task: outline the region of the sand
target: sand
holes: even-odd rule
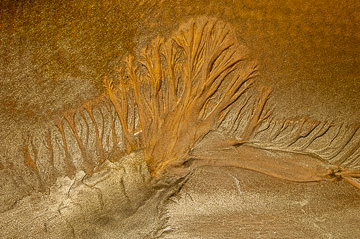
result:
[[[47,142],[43,136],[58,129],[54,124],[67,111],[96,98],[105,91],[102,82],[104,75],[114,76],[123,56],[129,53],[136,54],[156,36],[161,35],[167,38],[183,23],[196,16],[215,17],[232,25],[240,42],[250,49],[250,58],[258,62],[260,77],[256,84],[273,87],[270,100],[276,118],[302,119],[307,115],[310,119],[342,125],[357,125],[360,117],[359,49],[358,14],[360,7],[358,1],[219,1],[154,1],[134,4],[137,1],[59,1],[55,3],[37,0],[30,3],[26,1],[1,1],[0,6],[0,130],[0,238],[263,238],[358,238],[360,191],[343,181],[302,183],[291,182],[244,169],[207,166],[196,169],[183,181],[176,178],[161,186],[152,182],[141,153],[137,152],[128,157],[116,150],[107,152],[105,164],[92,176],[86,176],[81,169],[81,157],[78,149],[73,148],[72,154],[78,158],[76,175],[71,179],[61,174],[65,167],[61,162],[55,163],[54,170],[41,176],[31,169],[35,167],[44,172],[52,165],[45,163],[26,163],[27,155],[23,148],[29,137],[41,135],[35,145]],[[111,123],[104,123],[104,134],[111,140]],[[96,140],[93,132],[89,145],[96,146]],[[59,133],[53,133],[56,142],[62,137]],[[71,138],[68,145],[76,145],[76,138]],[[38,181],[39,177],[45,177],[43,186]],[[106,141],[108,149],[117,147]],[[100,156],[94,149],[94,161]],[[103,117],[108,120],[112,116],[107,113]],[[71,132],[71,128],[65,128],[65,134]],[[102,113],[107,106],[101,105]],[[31,151],[31,157],[37,152]]]

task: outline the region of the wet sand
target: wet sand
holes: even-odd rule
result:
[[[300,118],[306,116],[316,120],[348,124],[359,123],[360,110],[359,51],[359,36],[358,28],[360,3],[356,1],[263,1],[162,1],[141,5],[133,5],[134,1],[125,1],[119,4],[114,1],[99,2],[95,1],[45,3],[39,0],[30,4],[25,1],[2,1],[0,21],[0,66],[0,176],[1,204],[12,209],[0,215],[1,225],[0,237],[11,238],[45,237],[49,235],[53,238],[68,238],[74,235],[80,238],[104,238],[104,234],[111,238],[139,238],[159,236],[169,238],[357,238],[359,221],[359,190],[343,182],[293,183],[246,170],[207,167],[197,170],[176,195],[167,201],[156,194],[148,194],[140,189],[133,195],[146,195],[133,208],[128,209],[124,195],[119,194],[121,210],[131,210],[123,216],[98,215],[98,193],[95,188],[77,198],[90,209],[72,209],[67,211],[69,217],[76,222],[78,215],[90,218],[86,225],[74,223],[79,228],[74,228],[65,219],[59,219],[58,204],[53,208],[55,214],[53,227],[45,226],[42,219],[51,218],[52,214],[35,205],[41,201],[42,194],[36,193],[35,176],[26,172],[23,167],[24,155],[22,148],[24,137],[45,131],[62,112],[94,98],[103,92],[102,80],[104,75],[113,75],[124,54],[137,51],[157,35],[169,36],[181,23],[194,16],[202,15],[214,16],[233,25],[240,40],[250,49],[252,58],[258,61],[260,74],[259,84],[274,87],[271,100],[277,118]],[[116,190],[109,190],[112,200],[108,205],[116,205]],[[140,185],[139,177],[129,174],[129,182]],[[141,209],[138,214],[131,211],[143,204],[152,206]],[[29,198],[18,201],[29,194],[33,195],[35,204],[28,203]],[[165,200],[160,209],[151,207],[158,201]],[[18,184],[21,176],[28,184]],[[88,230],[95,222],[97,231]],[[171,194],[175,188],[171,188],[165,191]],[[131,219],[123,223],[115,220]],[[155,222],[149,224],[145,217]],[[32,223],[35,217],[39,221]]]

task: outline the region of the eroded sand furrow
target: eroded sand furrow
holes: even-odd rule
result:
[[[106,102],[106,98],[102,97],[99,99],[85,103],[80,107],[75,110],[71,109],[63,113],[64,117],[55,120],[52,126],[47,129],[44,133],[36,135],[28,135],[25,139],[21,150],[23,159],[24,168],[19,171],[26,177],[26,171],[32,175],[32,180],[24,179],[36,190],[44,191],[54,183],[58,177],[65,176],[72,178],[78,171],[84,171],[90,176],[93,172],[94,168],[98,166],[106,160],[114,149],[122,150],[123,144],[121,124],[119,118],[110,102]]]
[[[28,137],[25,147],[24,160],[26,167],[34,180],[28,184],[36,190],[44,191],[55,182],[57,177],[64,176],[72,177],[79,171],[85,171],[88,176],[92,174],[94,169],[108,158],[111,151],[123,149],[123,135],[120,120],[112,104],[103,96],[100,100],[95,100],[84,104],[76,110],[70,110],[71,113],[65,112],[66,117],[53,122],[55,123],[44,135]],[[359,126],[351,126],[337,125],[332,123],[315,121],[304,118],[302,119],[270,119],[257,126],[249,141],[259,147],[271,150],[281,150],[285,151],[316,154],[333,165],[358,167],[360,152],[358,145],[360,141]],[[246,101],[238,107],[237,111],[244,111],[243,116],[239,117],[234,110],[219,128],[220,132],[236,139],[242,134],[250,117],[250,113],[251,102]],[[129,128],[133,121],[136,126],[138,117],[133,113],[128,115]]]
[[[316,155],[334,165],[350,168],[359,167],[360,159],[360,124],[349,125],[341,124],[336,124],[332,122],[324,122],[313,120],[306,118],[282,119],[271,118],[265,121],[256,128],[248,142],[256,145],[260,148],[312,154]],[[236,118],[236,113],[235,116],[230,116],[218,130],[229,137],[236,139],[241,140],[241,135],[247,122],[249,121],[249,115],[245,114],[242,118]],[[250,112],[248,104],[244,110]]]

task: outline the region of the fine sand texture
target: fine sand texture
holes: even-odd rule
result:
[[[0,2],[0,238],[358,238],[360,234],[360,105],[359,39],[360,3],[356,1],[226,1],[109,0],[103,1],[5,1]]]

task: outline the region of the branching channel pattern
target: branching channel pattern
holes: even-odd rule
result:
[[[54,126],[38,137],[25,136],[22,148],[24,165],[39,182],[37,188],[43,190],[54,182],[58,176],[65,175],[71,177],[81,169],[89,175],[115,152],[121,151],[118,158],[135,150],[141,150],[151,175],[156,178],[175,173],[186,173],[192,168],[204,165],[228,166],[250,169],[280,178],[302,182],[344,179],[360,189],[360,167],[360,126],[337,125],[331,122],[321,122],[308,119],[275,119],[268,102],[271,95],[271,88],[261,87],[259,91],[254,85],[257,75],[256,63],[250,59],[246,48],[238,42],[235,33],[229,25],[215,19],[201,17],[190,21],[183,25],[168,39],[157,37],[136,56],[127,55],[118,69],[116,78],[104,77],[105,93],[97,98],[81,104],[77,109],[70,109],[63,113],[61,117],[54,120]],[[0,163],[1,168],[8,169]]]
[[[104,81],[107,91],[119,117],[128,114],[128,107],[134,106],[131,98],[135,99],[139,121],[134,132],[134,126],[130,127],[126,117],[122,121],[126,145],[129,152],[136,147],[135,132],[139,133],[141,147],[150,170],[153,175],[172,164],[182,164],[187,157],[189,151],[197,140],[206,133],[216,128],[224,119],[234,103],[245,94],[254,81],[256,74],[256,65],[247,61],[246,51],[239,44],[234,33],[228,25],[211,20],[200,19],[182,27],[176,35],[168,40],[157,38],[148,46],[143,49],[136,64],[132,55],[127,56],[125,60],[126,67],[119,69],[119,83],[116,87],[113,80],[105,79]],[[254,118],[259,119],[262,109],[257,109]],[[255,122],[251,121],[249,125],[249,129],[254,127]],[[267,95],[265,92],[262,104],[266,102]]]

